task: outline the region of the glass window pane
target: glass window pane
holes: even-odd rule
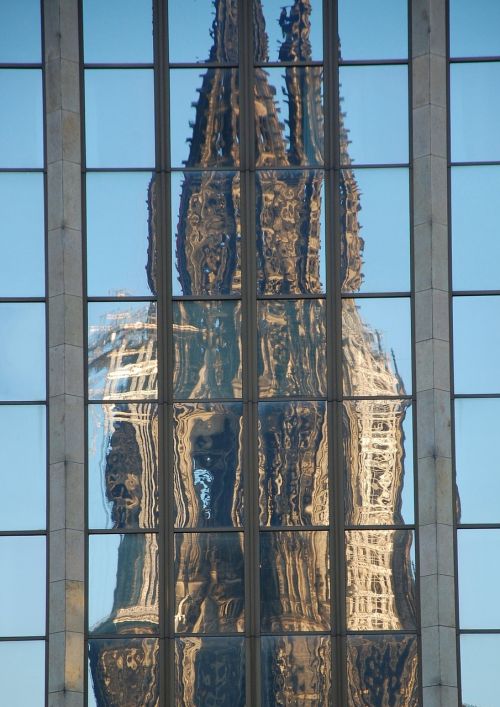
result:
[[[269,61],[273,62],[282,61],[312,61],[321,60],[323,55],[323,31],[322,0],[315,0],[309,2],[284,5],[281,0],[254,0],[254,15],[255,61],[259,63]]]
[[[324,300],[276,300],[258,302],[258,357],[259,389],[261,398],[298,395],[322,397],[326,395],[326,337],[325,304]]]
[[[88,586],[89,590],[88,621],[90,630],[94,633],[108,634],[121,633],[156,633],[158,629],[158,549],[157,536],[153,534],[126,534],[89,535],[89,569]]]
[[[279,166],[322,166],[324,158],[323,67],[290,67],[283,68],[255,69],[255,146],[257,167]]]
[[[500,26],[500,5],[494,0],[474,0],[473,4],[468,0],[450,0],[450,55],[454,57],[477,56],[500,56],[500,36],[498,30]]]
[[[89,641],[88,656],[88,707],[101,707],[105,705],[139,705],[143,707],[158,707],[160,671],[159,664],[159,641],[154,639],[129,638],[131,639],[95,639]]]
[[[88,410],[88,495],[89,527],[94,528],[154,528],[158,522],[158,406],[142,403],[121,403],[114,405],[89,405]]]
[[[175,640],[175,703],[177,707],[205,707],[209,705],[224,707],[245,707],[245,644],[243,638],[192,637]]]
[[[157,397],[157,327],[156,304],[152,302],[128,302],[126,303],[90,303],[88,309],[88,322],[89,326],[88,349],[89,398],[94,399],[112,400],[121,399],[149,399]]]
[[[458,530],[458,574],[460,626],[464,629],[500,629],[500,608],[498,600],[498,588],[500,580],[499,568],[500,544],[500,530],[496,529],[476,530]]]
[[[396,525],[413,523],[414,515],[412,411],[409,400],[368,400],[344,401],[343,406],[343,429],[345,489],[344,494],[346,525]]]
[[[174,396],[178,399],[228,398],[241,397],[241,302],[222,301],[200,302],[182,302],[178,301],[173,303],[175,367],[173,373]]]
[[[341,242],[342,256],[341,267],[342,287],[344,292],[371,292],[410,291],[410,281],[409,172],[405,169],[346,169],[341,172],[340,185],[341,220],[342,237]]]
[[[399,630],[416,629],[414,533],[409,530],[355,530],[346,532],[346,576],[347,592],[346,596],[348,629],[356,631]]]
[[[176,631],[180,633],[223,633],[240,632],[244,630],[244,554],[243,533],[232,532],[230,533],[176,533],[175,538],[175,579],[176,607],[175,611]]]
[[[238,27],[237,0],[227,0],[223,3],[218,4],[197,0],[169,0],[168,5],[169,45],[170,63],[203,63],[207,61],[225,64],[238,62]],[[189,35],[185,33],[189,26]]]
[[[172,208],[172,235],[173,295],[214,295],[238,294],[241,290],[241,236],[240,213],[240,174],[235,172],[174,172],[171,176]]]
[[[202,74],[198,69],[179,69],[170,71],[170,97],[171,163],[175,168],[184,166],[208,168],[215,167],[233,167],[239,165],[239,102],[238,69],[206,68]]]
[[[45,305],[41,303],[1,303],[0,308],[0,340],[2,344],[0,359],[0,400],[45,400],[46,380],[45,353]]]
[[[43,123],[42,74],[40,70],[16,69],[0,69],[0,94],[2,98],[2,105],[0,113],[0,168],[39,168],[43,166]]]
[[[483,706],[495,705],[498,699],[498,667],[500,663],[500,635],[461,635],[460,642],[461,677],[462,698],[464,705],[476,705]]]
[[[256,178],[257,289],[259,294],[321,293],[325,291],[326,278],[324,244],[325,217],[324,210],[324,172],[303,170],[272,171],[258,171]]]
[[[45,641],[1,641],[0,646],[0,683],[2,687],[2,698],[9,707],[44,707],[46,703],[45,698]]]
[[[265,526],[328,525],[329,518],[328,465],[328,432],[326,404],[322,401],[314,402],[291,401],[263,403],[258,405],[259,459],[259,505],[260,523]]]
[[[157,266],[156,235],[156,218],[158,195],[158,186],[155,176],[149,173],[86,173],[87,231],[87,287],[89,296],[142,296],[156,294]]]
[[[155,162],[153,71],[146,69],[100,69],[85,71],[85,121],[86,163],[88,167],[153,167]]]
[[[341,57],[345,60],[398,59],[405,59],[408,55],[408,31],[407,2],[403,0],[382,0],[376,3],[371,0],[339,0],[338,16]]]
[[[267,632],[319,631],[329,630],[330,626],[329,532],[294,530],[296,531],[260,532],[260,598],[261,630]]]
[[[417,707],[421,704],[419,692],[418,650],[417,637],[413,635],[380,635],[376,636],[347,636],[347,672],[349,679],[347,687],[348,695],[347,707],[365,707],[369,705],[391,705],[391,707]]]
[[[36,406],[20,405],[16,406],[2,405],[0,409],[0,486],[7,502],[3,504],[0,519],[0,530],[27,530],[44,529],[46,525],[46,406]]]
[[[0,636],[39,636],[45,634],[45,599],[46,577],[45,536],[1,536],[0,541],[0,565],[2,569],[2,581],[0,585]]]
[[[500,349],[500,329],[498,325],[500,318],[500,297],[492,296],[481,296],[477,297],[455,297],[453,304],[454,364],[455,393],[485,393],[500,392],[500,369],[498,365],[498,353]],[[471,365],[472,361],[480,365]]]
[[[102,63],[106,62],[123,63],[153,62],[153,10],[151,0],[105,0],[84,0],[83,5],[84,40],[84,55],[86,63]]]
[[[451,127],[451,158],[456,162],[500,160],[500,132],[498,128],[498,117],[500,110],[500,62],[472,63],[454,64],[450,66],[450,105]]]
[[[347,131],[347,136],[342,139],[349,142],[344,148],[343,161],[364,164],[403,163],[408,162],[408,68],[404,66],[373,66],[355,67],[340,67],[340,93],[341,127]]]
[[[10,2],[6,0],[0,3],[0,62],[6,63],[23,62],[30,63],[41,62],[41,31],[40,0],[24,0],[20,2]]]
[[[174,491],[176,514],[175,523],[177,527],[206,527],[243,526],[243,490],[242,461],[243,409],[241,403],[227,404],[218,403],[208,404],[174,405]]]

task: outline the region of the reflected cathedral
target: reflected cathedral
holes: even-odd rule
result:
[[[262,403],[259,414],[259,514],[261,526],[297,528],[290,532],[262,532],[261,555],[263,578],[271,599],[260,606],[263,634],[330,631],[329,542],[326,531],[303,532],[309,526],[329,528],[329,502],[326,404],[294,400],[294,396],[326,397],[325,319],[320,300],[274,300],[259,310],[262,334],[259,343],[259,386],[262,398],[287,397],[291,401]],[[174,514],[176,529],[243,527],[244,518],[242,466],[242,403],[196,403],[192,398],[241,398],[240,308],[236,301],[177,302],[174,311],[174,390],[179,401],[174,407]],[[255,107],[257,288],[259,295],[316,295],[324,292],[320,269],[323,186],[323,121],[320,66],[279,68],[288,100],[286,117],[279,111],[269,69],[255,68]],[[158,474],[158,410],[150,400],[157,396],[156,307],[146,303],[137,310],[112,313],[89,331],[89,383],[101,388],[105,411],[104,488],[114,529],[155,528],[157,520]],[[214,297],[241,293],[240,176],[237,170],[239,117],[237,70],[216,67],[203,70],[186,166],[205,169],[182,174],[178,219],[175,225],[175,261],[182,295]],[[398,631],[415,628],[414,579],[410,556],[411,530],[352,530],[346,533],[347,630],[365,633],[351,637],[347,652],[348,694],[351,707],[417,706],[417,641],[409,635],[369,635],[370,631]],[[401,511],[404,476],[404,422],[408,401],[382,398],[406,394],[397,368],[379,336],[362,318],[355,300],[346,298],[342,315],[344,395],[378,398],[344,402],[343,421],[346,523],[350,526],[402,525]],[[88,656],[97,707],[157,707],[159,674],[157,638],[159,599],[158,550],[154,534],[122,534],[112,612],[93,629]],[[175,553],[176,602],[175,621],[177,633],[237,633],[244,630],[243,532],[222,533],[188,532],[176,534]],[[323,636],[302,637],[295,644],[285,635],[262,640],[263,699],[270,705],[297,705],[296,684],[301,681],[301,704],[317,707],[327,704],[332,677],[329,643]],[[230,642],[218,638],[217,651],[205,652],[202,637],[178,640],[176,678],[181,705],[243,706],[242,657]],[[363,241],[357,216],[363,202],[352,169],[341,172],[342,240],[341,246],[342,292],[357,293],[362,283]],[[282,35],[280,61],[310,61],[311,0],[297,0],[277,13]],[[237,0],[214,0],[212,62],[237,63]],[[150,215],[147,271],[152,293],[156,293],[156,185],[153,179],[147,196]],[[254,2],[254,43],[256,64],[270,60],[262,3]],[[342,163],[349,164],[347,131],[341,126]]]

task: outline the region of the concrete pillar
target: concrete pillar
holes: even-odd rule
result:
[[[84,631],[84,439],[84,395],[81,194],[81,147],[78,8],[78,0],[44,0],[46,130],[47,152],[48,301],[49,411],[49,466],[50,488],[49,549],[49,677],[49,707],[83,707]]]
[[[422,674],[424,707],[458,707],[455,603],[452,454],[451,430],[450,361],[448,246],[447,124],[446,0],[412,0],[413,148],[413,196],[416,361],[418,490],[420,553],[420,588],[422,631]]]

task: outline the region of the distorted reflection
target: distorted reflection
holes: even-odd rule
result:
[[[212,638],[189,637],[175,640],[175,680],[176,706],[181,707],[244,707],[246,703],[245,696],[245,646],[243,638]]]
[[[416,707],[420,705],[418,681],[418,656],[417,637],[406,635],[378,635],[374,636],[348,636],[347,641],[347,673],[348,707],[384,707],[388,704],[392,707]]]
[[[276,0],[254,0],[255,62],[276,61],[290,61],[321,60],[323,55],[323,29],[322,6],[321,0],[292,0],[286,5]]]
[[[174,406],[174,492],[176,512],[175,524],[179,527],[218,527],[243,525],[243,505],[242,448],[241,444],[243,430],[242,405],[238,403],[230,404],[179,404]]]
[[[180,2],[176,0],[168,0],[169,51],[171,63],[191,62],[196,63],[213,62],[225,64],[238,62],[238,17],[237,10],[238,0],[227,0],[223,2],[200,2],[196,0],[184,0]],[[189,26],[189,41],[186,41],[185,26]]]
[[[175,621],[176,631],[180,633],[217,633],[240,632],[244,630],[244,560],[243,533],[177,533],[175,537],[175,574],[176,610]]]
[[[274,707],[303,705],[305,707],[323,707],[332,704],[331,647],[330,636],[265,636],[261,640],[262,687],[261,691],[262,707]]]
[[[259,512],[261,526],[328,525],[329,518],[327,413],[325,402],[313,402],[292,401],[259,404]]]

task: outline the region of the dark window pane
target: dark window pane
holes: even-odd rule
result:
[[[258,303],[259,390],[262,398],[278,396],[326,396],[326,342],[325,302],[321,300],[305,300],[293,301],[278,300]]]
[[[323,33],[322,0],[315,0],[311,2],[289,3],[285,5],[279,0],[254,0],[254,49],[255,61],[259,63],[269,61],[309,61],[321,60],[323,55]]]
[[[2,687],[2,700],[10,707],[42,707],[46,706],[45,693],[45,641],[0,641],[0,683]]]
[[[347,134],[344,140],[349,143],[344,146],[343,161],[363,164],[404,163],[408,161],[408,70],[406,66],[353,66],[340,68],[340,93],[341,129],[346,128]]]
[[[125,303],[90,303],[88,309],[89,336],[88,350],[89,398],[94,399],[148,399],[157,397],[157,337],[156,304],[148,302],[129,302]]]
[[[195,0],[168,0],[169,10],[168,22],[169,28],[169,46],[170,62],[175,63],[197,63],[209,61],[225,64],[238,62],[238,17],[237,10],[238,0],[229,0],[217,3]]]
[[[179,404],[174,406],[174,491],[176,511],[176,526],[181,527],[218,527],[243,525],[243,488],[241,446],[243,430],[242,405],[238,403],[232,404],[213,403],[209,404]]]
[[[12,636],[43,635],[45,631],[45,614],[46,560],[45,551],[46,541],[44,536],[1,536],[0,541],[0,566],[2,570],[2,581],[0,585],[0,636]]]
[[[413,474],[413,445],[412,412],[409,400],[369,400],[345,401],[343,405],[343,431],[345,494],[344,498],[346,525],[371,525],[412,524],[414,516]]]
[[[11,405],[1,405],[0,410],[0,486],[5,499],[0,517],[0,530],[32,530],[46,528],[46,410],[45,406]]]
[[[493,56],[500,55],[500,36],[498,30],[500,26],[500,5],[494,0],[475,0],[473,4],[468,0],[450,0],[450,55],[454,57],[477,56]]]
[[[259,69],[255,70],[255,143],[257,166],[263,167],[276,166],[319,166],[323,165],[324,133],[322,66]]]
[[[86,162],[88,167],[151,167],[155,165],[153,71],[146,69],[100,69],[85,71],[85,122]]]
[[[245,639],[236,637],[230,638],[204,638],[194,637],[175,640],[175,691],[177,707],[205,707],[209,705],[224,707],[244,707],[246,703],[245,696]]]
[[[324,707],[332,704],[331,647],[330,636],[266,636],[261,638],[262,707],[275,707],[283,705],[303,705],[309,707]]]
[[[175,538],[175,576],[176,608],[175,613],[176,631],[180,633],[217,633],[240,632],[244,630],[244,556],[243,533],[176,533]]]
[[[349,630],[362,631],[416,629],[415,587],[414,532],[409,530],[354,530],[346,532],[346,541],[347,625]]]
[[[408,31],[407,2],[403,0],[383,0],[375,4],[372,0],[339,0],[338,18],[341,55],[344,60],[381,59],[405,59],[408,55]]]
[[[341,244],[342,254],[341,267],[342,287],[345,292],[375,292],[406,291],[410,290],[410,235],[409,212],[409,175],[407,169],[360,169],[355,171],[346,169],[341,172],[340,188],[342,240]]]
[[[259,404],[259,501],[260,523],[265,526],[296,525],[328,525],[329,518],[328,465],[328,433],[326,403],[322,402],[272,402]]]
[[[159,187],[153,174],[142,173],[88,173],[86,177],[87,227],[87,284],[89,296],[123,296],[156,294],[157,284],[157,245],[156,218]]]
[[[41,70],[15,69],[0,69],[0,94],[1,98],[0,125],[0,168],[7,168],[35,168],[43,166],[43,123],[42,74]]]
[[[0,400],[41,400],[45,399],[46,381],[45,352],[45,305],[41,303],[1,303],[0,308],[0,339],[2,346],[0,357]]]
[[[0,3],[0,62],[10,63],[19,62],[41,62],[41,33],[40,0],[24,0],[20,2],[10,2],[6,0]],[[2,99],[2,110],[4,105]]]
[[[158,409],[156,405],[141,403],[121,403],[114,405],[90,405],[88,423],[88,472],[89,494],[88,502],[89,524],[90,528],[154,528],[158,522]]]
[[[500,317],[500,297],[492,296],[482,296],[480,297],[455,297],[453,304],[454,362],[454,381],[456,393],[483,393],[500,392],[500,369],[498,365],[498,353],[500,349],[500,330],[498,324]],[[470,363],[476,361],[476,366]]]
[[[261,171],[257,173],[256,183],[257,197],[256,209],[257,263],[257,288],[259,294],[318,293],[325,291],[324,216],[324,175],[323,171]]]
[[[344,395],[367,396],[402,395],[411,394],[412,386],[411,343],[411,321],[410,300],[406,298],[369,298],[365,299],[342,299],[343,382]]]
[[[207,68],[201,74],[199,69],[179,69],[170,71],[171,164],[175,167],[185,166],[206,168],[217,167],[233,167],[239,165],[239,94],[237,69]]]
[[[418,654],[417,637],[406,635],[379,635],[377,636],[348,636],[347,643],[348,707],[360,707],[388,705],[392,707],[417,707],[421,704],[419,696]]]
[[[171,179],[172,193],[172,235],[173,295],[207,295],[236,294],[241,291],[241,237],[240,214],[240,177],[238,172],[198,172],[172,173]]]
[[[86,62],[95,63],[105,62],[126,63],[153,62],[153,10],[151,0],[105,0],[83,0],[84,42],[84,57]]]
[[[465,629],[500,629],[500,608],[498,600],[499,567],[500,551],[500,529],[466,529],[458,531],[458,580],[460,628]]]
[[[173,375],[174,383],[174,396],[178,399],[226,398],[241,397],[241,307],[239,302],[178,302],[173,303],[175,365]]]
[[[498,667],[500,663],[500,635],[461,635],[460,642],[461,678],[462,698],[464,705],[485,705],[495,705],[498,699]]]
[[[94,633],[108,634],[139,633],[152,634],[158,631],[158,546],[156,534],[121,534],[89,535],[89,570],[88,585],[89,589],[88,610],[89,629]]]
[[[159,641],[154,639],[128,639],[90,640],[88,652],[88,707],[97,707],[127,705],[146,707],[159,707]]]

